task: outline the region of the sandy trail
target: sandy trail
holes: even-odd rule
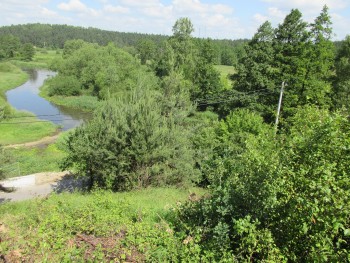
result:
[[[76,178],[67,171],[63,172],[45,172],[14,178],[9,179],[5,181],[0,181],[0,185],[1,184],[6,187],[14,187],[15,191],[10,193],[0,192],[0,204],[5,202],[12,201],[18,201],[36,198],[37,197],[44,197],[48,195],[53,192],[61,193],[66,191],[71,192],[78,189],[82,189],[84,185],[84,181],[83,178]]]
[[[11,148],[28,147],[41,147],[46,146],[56,141],[56,140],[59,136],[59,134],[55,134],[57,135],[49,136],[48,136],[36,141],[19,144],[15,144],[9,145],[4,146],[4,148]]]

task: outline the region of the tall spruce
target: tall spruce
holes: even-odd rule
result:
[[[235,89],[241,92],[246,92],[250,94],[249,96],[245,96],[244,99],[237,101],[231,106],[248,107],[263,112],[271,112],[272,110],[271,105],[275,105],[277,102],[276,84],[274,80],[278,71],[274,66],[275,52],[273,48],[274,32],[270,22],[266,21],[259,28],[257,32],[245,47],[246,56],[241,59],[238,64],[238,74],[235,75],[236,84]],[[262,91],[274,92],[274,96],[266,96],[264,92],[260,95]]]
[[[321,107],[328,108],[331,106],[330,93],[331,95],[331,78],[334,73],[334,45],[331,40],[332,34],[331,19],[328,13],[328,7],[324,6],[321,13],[310,26],[310,38],[308,48],[308,58],[303,86],[303,92],[302,94],[303,104],[313,104]]]
[[[307,23],[302,20],[302,13],[297,9],[292,9],[290,13],[287,15],[282,24],[279,25],[275,32],[274,46],[275,56],[275,67],[279,69],[279,71],[275,78],[275,85],[279,86],[282,82],[286,82],[288,86],[285,90],[283,108],[285,113],[284,116],[292,115],[297,106],[304,103],[303,95],[306,88],[304,84],[305,79],[305,75],[307,71],[306,65],[308,64],[308,49],[309,33],[307,30]]]
[[[345,40],[342,44],[337,55],[335,64],[336,72],[336,76],[334,86],[334,94],[333,98],[334,106],[337,108],[345,107],[348,111],[350,108],[350,73],[349,75],[350,69],[350,36],[347,36]]]

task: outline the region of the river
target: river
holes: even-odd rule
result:
[[[36,69],[31,70],[26,70],[29,76],[29,80],[22,85],[6,92],[7,101],[15,108],[18,110],[22,110],[31,112],[35,114],[37,118],[43,121],[50,121],[57,125],[59,125],[62,130],[67,130],[78,126],[90,117],[88,113],[78,110],[72,109],[54,104],[39,96],[39,89],[47,78],[54,76],[56,73],[48,70]],[[18,122],[20,122],[21,118],[18,118]]]

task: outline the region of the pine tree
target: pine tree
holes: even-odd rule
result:
[[[288,84],[287,88],[285,90],[283,107],[285,116],[292,114],[297,106],[303,103],[303,99],[302,96],[305,90],[304,82],[307,69],[306,66],[309,59],[307,57],[309,34],[307,30],[307,23],[302,20],[302,15],[300,11],[294,8],[286,17],[283,23],[279,25],[275,32],[275,37],[273,46],[275,53],[275,67],[278,68],[278,72],[275,78],[275,85],[279,87],[283,81]]]
[[[236,81],[235,89],[242,92],[251,94],[250,95],[234,103],[231,107],[248,107],[264,113],[265,118],[273,113],[267,114],[267,112],[272,112],[276,105],[278,96],[277,93],[276,84],[274,80],[278,71],[274,66],[275,52],[273,48],[274,32],[270,22],[267,21],[261,25],[256,33],[246,46],[245,45],[246,56],[240,59],[238,65],[238,73],[234,77]],[[272,92],[273,95],[266,96],[265,92]],[[264,91],[261,96],[257,95]]]
[[[330,94],[331,92],[331,79],[334,69],[334,46],[331,40],[332,34],[331,19],[328,13],[328,7],[324,6],[321,13],[310,26],[311,27],[310,34],[311,37],[308,44],[308,52],[307,58],[308,58],[303,86],[303,92],[302,96],[303,104],[312,104],[327,108],[331,106]]]
[[[103,103],[89,123],[76,129],[74,133],[69,137],[67,143],[68,155],[61,168],[75,169],[80,176],[88,176],[91,181],[91,185],[96,184],[104,188],[115,190],[125,190],[150,186],[179,185],[187,185],[196,180],[196,173],[194,169],[193,153],[184,128],[178,124],[178,119],[172,114],[162,115],[163,110],[158,93],[144,87],[141,80],[140,86],[128,95],[117,99],[113,98]]]
[[[344,107],[350,110],[350,73],[349,75],[350,69],[350,36],[347,36],[345,40],[342,44],[337,55],[335,64],[336,72],[336,76],[334,85],[334,89],[333,102],[335,107],[338,108]]]

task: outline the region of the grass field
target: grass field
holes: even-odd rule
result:
[[[49,68],[53,64],[54,64],[57,59],[61,58],[61,52],[53,50],[51,50],[37,49],[32,61],[26,62],[28,61],[12,60],[10,62],[17,66],[23,68],[30,68],[45,69]]]
[[[114,193],[97,190],[90,193],[80,193],[53,195],[48,198],[0,205],[0,256],[10,262],[128,262],[173,262],[196,257],[199,252],[196,246],[184,242],[185,236],[175,232],[170,222],[179,204],[186,201],[191,193],[196,193],[196,197],[205,193],[200,189],[150,188],[126,193]]]
[[[215,67],[222,75],[226,76],[231,75],[236,73],[236,71],[234,67],[232,66],[220,65],[216,65]]]
[[[231,89],[233,87],[233,83],[229,76],[235,74],[236,72],[235,68],[232,66],[221,65],[217,65],[216,64],[215,69],[219,71],[221,75],[221,82],[223,86],[227,89]]]

